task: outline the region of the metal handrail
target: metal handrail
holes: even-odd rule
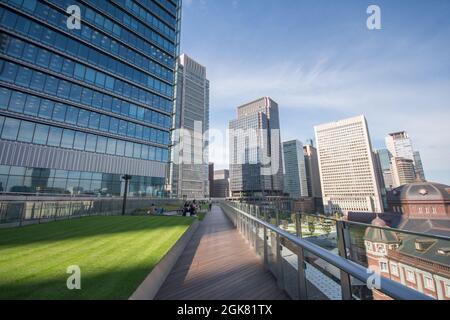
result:
[[[386,226],[387,227],[376,226],[369,224],[361,222],[345,220],[338,219],[330,217],[323,215],[317,215],[305,213],[294,213],[302,216],[328,220],[336,222],[342,222],[348,225],[353,225],[357,226],[368,227],[394,232],[406,234],[423,237],[428,237],[432,238],[446,241],[450,241],[450,236],[441,235],[435,234],[426,234],[418,232],[407,230],[400,229]]]
[[[269,229],[298,246],[345,272],[357,279],[365,283],[366,283],[372,275],[372,273],[368,273],[366,268],[354,262],[334,254],[312,243],[297,237],[269,223],[249,214],[244,211],[233,206],[227,203],[224,203],[232,209],[238,212],[248,218],[260,224]],[[404,300],[434,300],[428,296],[380,275],[380,288],[378,290],[395,299]]]

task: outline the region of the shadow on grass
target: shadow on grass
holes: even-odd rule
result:
[[[78,219],[74,219],[44,223],[46,224],[31,225],[10,229],[4,229],[0,230],[0,247],[5,246],[23,245],[41,242],[53,242],[66,240],[79,239],[103,235],[156,230],[161,231],[175,227],[179,227],[183,226],[187,228],[195,219],[189,217],[145,216],[96,216],[94,217],[85,217]]]
[[[138,266],[112,271],[106,271],[101,273],[84,275],[81,269],[81,290],[68,290],[66,282],[70,274],[65,274],[65,269],[50,279],[36,281],[26,280],[7,284],[0,282],[0,300],[80,300],[124,300],[128,299],[154,267],[154,265]]]

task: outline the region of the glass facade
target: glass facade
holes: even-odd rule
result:
[[[102,154],[108,157],[132,158],[148,161],[147,166],[155,165],[158,169],[147,168],[145,172],[152,172],[152,176],[134,176],[138,181],[134,188],[142,194],[155,194],[154,190],[162,191],[165,172],[158,163],[166,164],[168,160],[173,105],[175,60],[178,53],[180,5],[179,0],[147,0],[143,1],[121,0],[110,1],[96,0],[81,1],[67,0],[5,0],[0,3],[0,141],[6,141]],[[123,165],[106,172],[90,172],[98,178],[90,180],[91,185],[74,185],[68,177],[43,185],[33,185],[26,176],[2,172],[2,186],[0,192],[30,192],[75,193],[80,192],[104,195],[120,193],[120,175],[130,174]],[[81,29],[69,29],[67,7],[77,5],[81,12]],[[105,175],[115,176],[115,187],[102,187]],[[68,162],[62,165],[67,173],[80,171]],[[52,168],[26,168],[22,165],[23,170],[55,170]],[[19,168],[9,161],[0,164]]]
[[[116,196],[120,196],[124,188],[124,182],[121,178],[121,174],[109,174],[94,172],[72,171],[41,168],[32,168],[0,165],[0,192],[25,194],[30,193],[41,193],[55,195],[78,195],[107,196],[111,197]],[[129,194],[132,196],[148,196],[157,197],[163,195],[164,187],[164,178],[144,177],[134,176],[129,183]]]

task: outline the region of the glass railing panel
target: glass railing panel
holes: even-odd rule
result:
[[[338,255],[339,254],[338,245],[338,241],[337,222],[333,219],[324,217],[309,215],[301,215],[300,220],[301,230],[299,230],[300,236],[304,239],[310,242]]]
[[[280,252],[281,256],[281,273],[283,284],[285,290],[292,299],[299,299],[299,285],[298,262],[298,248],[294,244],[287,240],[283,239]]]
[[[262,225],[258,224],[256,226],[256,230],[255,249],[256,252],[263,260],[264,256],[264,228]]]
[[[340,279],[340,270],[329,263],[308,252],[304,252],[306,269],[305,271],[307,282],[307,295],[309,300],[342,300],[342,293]]]
[[[275,275],[278,275],[277,254],[277,239],[276,241],[277,236],[275,232],[274,232],[267,228],[267,266],[270,271]]]

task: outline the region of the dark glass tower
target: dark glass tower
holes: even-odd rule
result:
[[[0,192],[25,193],[119,195],[123,189],[121,175],[132,175],[130,190],[131,195],[159,196],[163,194],[172,119],[175,62],[178,50],[181,0],[175,0],[38,0],[1,0],[0,5]],[[78,9],[81,14],[79,20],[74,15]]]

